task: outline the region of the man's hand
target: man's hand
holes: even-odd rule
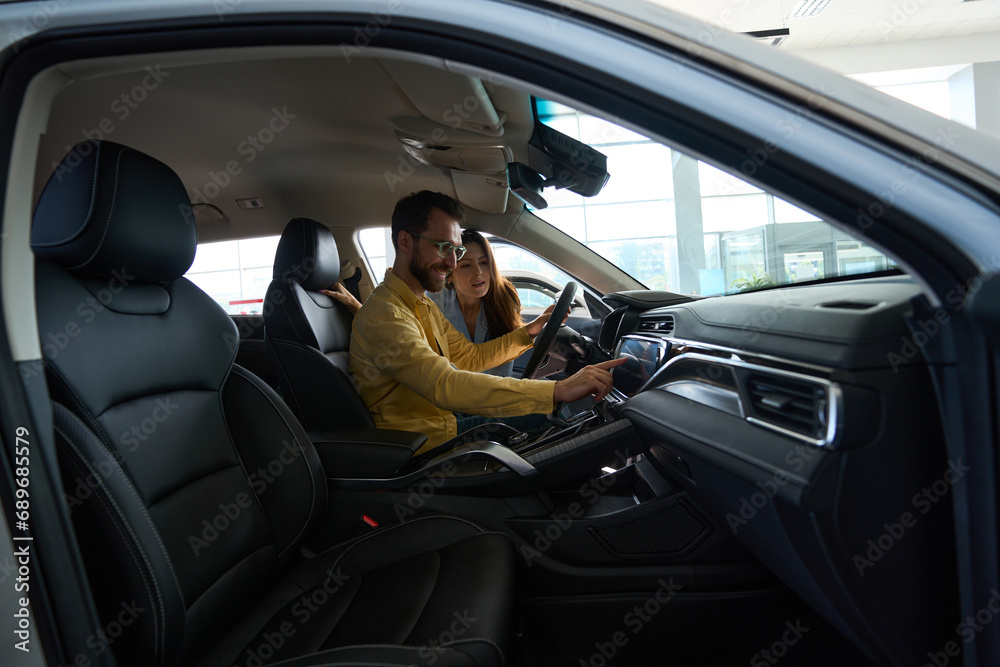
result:
[[[550,318],[552,312],[555,304],[552,304],[543,311],[544,312],[525,326],[527,333],[533,338],[537,336],[542,330],[544,326]],[[568,319],[569,313],[567,310],[567,313],[563,320],[564,323]]]
[[[597,400],[601,399],[612,389],[612,369],[625,363],[626,358],[619,358],[584,367],[579,371],[570,377],[556,382],[553,394],[554,403],[574,401],[589,395],[593,396]]]
[[[356,313],[360,309],[362,304],[350,293],[342,283],[338,282],[333,285],[333,290],[328,290],[324,289],[319,291],[328,296],[347,306],[352,314]]]

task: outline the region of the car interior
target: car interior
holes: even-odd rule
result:
[[[345,25],[319,38],[298,29],[200,34],[139,26],[103,39],[58,35],[23,53],[24,90],[13,152],[31,170],[11,175],[7,206],[31,211],[32,304],[44,361],[21,367],[62,482],[60,511],[77,546],[65,556],[84,603],[51,611],[63,627],[62,665],[81,655],[95,665],[731,665],[915,665],[953,636],[958,600],[951,492],[965,470],[946,454],[933,360],[922,349],[902,360],[899,346],[932,311],[924,280],[883,249],[879,267],[716,296],[648,287],[615,261],[546,220],[546,205],[564,196],[594,197],[617,177],[601,153],[541,122],[542,99],[584,112],[738,177],[739,170],[696,131],[630,117],[575,92],[542,67],[515,77],[471,47],[420,38],[344,51]],[[488,424],[418,456],[425,434],[376,428],[349,375],[350,312],[320,291],[343,279],[362,302],[381,280],[359,239],[361,231],[386,227],[398,198],[425,189],[447,193],[465,205],[469,227],[544,259],[573,278],[555,300],[555,313],[587,313],[540,333],[523,376],[560,379],[589,363],[626,356],[607,398],[559,406],[537,433]],[[281,235],[260,314],[229,313],[186,276],[200,244]],[[793,184],[805,171],[784,182],[749,181],[811,212],[814,220],[842,220],[846,210]],[[130,604],[143,609],[114,641],[87,642]],[[853,236],[824,221],[835,244]]]

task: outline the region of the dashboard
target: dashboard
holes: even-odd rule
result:
[[[332,479],[334,487],[375,490],[405,489],[434,474],[444,494],[512,499],[539,492],[549,499],[545,510],[531,509],[503,521],[506,528],[528,542],[551,521],[552,508],[573,506],[570,489],[599,470],[609,488],[568,531],[574,536],[552,547],[555,558],[604,569],[651,563],[692,572],[701,586],[758,586],[761,573],[778,578],[854,643],[882,664],[913,664],[953,639],[957,605],[951,488],[961,481],[945,450],[935,379],[938,367],[927,362],[915,341],[935,344],[922,325],[934,316],[919,285],[904,275],[883,275],[710,298],[695,298],[651,291],[611,293],[603,298],[614,310],[604,321],[590,358],[615,356],[629,359],[613,371],[613,391],[598,403],[583,401],[565,407],[540,434],[485,432],[456,447],[418,457],[389,477]]]
[[[666,476],[682,485],[712,519],[854,642],[885,663],[914,662],[948,640],[947,622],[958,612],[952,586],[914,587],[914,581],[952,581],[940,574],[954,572],[953,555],[940,545],[949,544],[952,521],[947,491],[926,506],[916,499],[948,472],[934,383],[934,370],[915,346],[912,328],[927,306],[920,287],[905,275],[882,276],[655,305],[650,294],[620,293],[604,297],[616,310],[606,319],[600,342],[630,360],[614,372],[614,410],[631,423],[646,446],[646,456]]]

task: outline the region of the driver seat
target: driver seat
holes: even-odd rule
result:
[[[331,287],[340,274],[340,260],[336,242],[330,229],[313,219],[295,218],[286,225],[278,244],[273,269],[273,279],[266,293],[263,308],[265,327],[265,343],[274,363],[284,399],[309,432],[343,433],[348,429],[375,429],[375,424],[349,373],[350,357],[349,348],[353,317],[345,306],[318,291]],[[424,459],[482,437],[483,427],[477,427],[419,456]],[[502,443],[519,431],[497,421],[488,425],[489,438]]]

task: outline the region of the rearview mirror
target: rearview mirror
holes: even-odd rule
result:
[[[543,209],[547,207],[547,202],[542,195],[544,181],[541,175],[526,164],[515,162],[507,163],[507,173],[508,187],[517,197],[530,206],[536,209]]]

